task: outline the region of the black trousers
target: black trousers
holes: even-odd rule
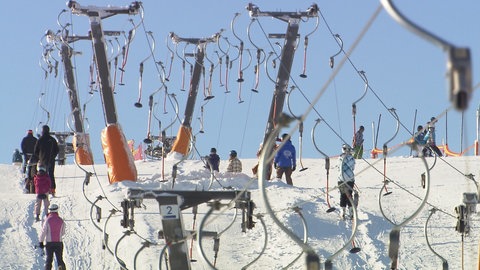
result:
[[[350,181],[348,182],[346,182],[346,184],[343,182],[338,182],[340,193],[340,205],[341,207],[345,207],[348,205],[350,208],[352,205],[350,201],[351,200],[353,200],[353,194],[354,182]]]
[[[61,242],[47,242],[45,247],[46,249],[46,261],[45,270],[50,270],[52,269],[53,257],[54,253],[56,258],[58,267],[59,266],[63,266],[63,268],[65,268],[65,264],[63,260],[63,243]]]

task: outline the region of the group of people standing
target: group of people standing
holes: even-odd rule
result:
[[[23,167],[22,169],[27,179],[32,179],[35,173],[32,169],[40,166],[46,169],[46,171],[51,181],[51,186],[49,192],[50,194],[55,195],[56,189],[56,185],[54,173],[55,169],[55,159],[59,152],[58,142],[50,134],[50,129],[48,125],[44,125],[42,128],[42,134],[38,139],[34,136],[32,130],[28,130],[26,135],[21,142],[21,148],[23,155]]]
[[[46,270],[52,269],[53,257],[55,256],[59,270],[65,270],[66,268],[63,259],[63,237],[65,233],[65,221],[58,215],[59,207],[55,202],[50,205],[49,194],[55,195],[56,187],[54,174],[55,166],[55,159],[59,151],[58,143],[50,134],[50,129],[48,125],[42,126],[42,134],[38,139],[34,136],[32,130],[28,130],[26,135],[21,142],[21,149],[23,156],[22,172],[26,175],[26,180],[32,180],[36,196],[34,211],[35,221],[40,221],[41,209],[43,203],[43,214],[46,218],[42,225],[41,232],[39,236],[39,243],[38,248],[45,249],[46,258],[45,265]]]
[[[436,117],[432,117],[429,122],[428,121],[425,129],[422,125],[417,126],[417,131],[414,136],[415,142],[419,147],[424,157],[432,157],[434,154],[440,157],[442,156],[442,153],[436,144],[435,125],[437,121]]]
[[[220,162],[220,158],[217,152],[216,148],[211,148],[210,154],[204,158],[204,159],[206,163],[205,168],[209,169],[212,172],[219,172]],[[238,157],[237,158],[237,153],[235,150],[231,150],[229,154],[228,166],[226,171],[232,173],[238,173],[242,172],[242,164]]]

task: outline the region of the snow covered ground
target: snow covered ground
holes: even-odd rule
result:
[[[255,228],[241,233],[241,210],[234,221],[235,210],[227,206],[228,201],[204,223],[203,231],[221,232],[218,256],[214,256],[212,238],[203,237],[202,245],[206,259],[218,269],[240,269],[256,259],[247,269],[306,269],[305,256],[297,242],[303,242],[307,232],[306,246],[318,254],[323,269],[326,260],[332,261],[333,269],[389,269],[392,261],[389,257],[389,235],[395,224],[400,226],[400,239],[398,269],[442,269],[442,260],[429,249],[428,245],[448,262],[449,269],[477,269],[479,233],[479,214],[472,214],[470,233],[464,237],[454,229],[457,219],[454,208],[462,203],[464,192],[476,192],[476,183],[463,175],[479,176],[479,157],[448,157],[440,159],[427,158],[430,175],[430,189],[422,187],[422,173],[426,172],[425,165],[420,158],[402,157],[390,157],[385,160],[380,155],[380,159],[357,160],[356,183],[359,190],[358,226],[353,245],[362,249],[357,253],[350,253],[353,244],[348,241],[352,231],[352,223],[343,221],[340,217],[338,189],[334,189],[337,175],[336,158],[331,158],[329,203],[337,210],[327,214],[328,205],[326,193],[327,175],[324,159],[303,159],[304,171],[297,170],[293,175],[294,187],[289,186],[283,181],[270,181],[265,184],[265,192],[274,214],[286,228],[298,237],[295,241],[276,224],[266,209],[257,180],[252,179],[251,168],[257,163],[255,159],[243,160],[244,174],[225,174],[226,160],[221,161],[221,171],[212,182],[201,160],[188,160],[180,164],[174,190],[208,190],[219,191],[228,186],[238,190],[248,189],[256,206],[254,213]],[[160,256],[165,242],[157,236],[162,227],[158,203],[154,200],[144,200],[142,207],[135,210],[134,233],[121,226],[121,203],[129,187],[171,190],[173,161],[137,161],[138,182],[125,182],[109,185],[104,163],[86,167],[86,171],[94,173],[88,185],[84,185],[85,172],[75,165],[56,166],[57,196],[51,201],[60,205],[60,214],[67,222],[67,231],[65,239],[64,258],[68,269],[121,269],[114,254],[130,269],[160,269],[167,269],[164,260],[160,263]],[[33,207],[35,195],[24,193],[21,173],[17,166],[2,164],[0,168],[1,201],[0,228],[0,269],[42,269],[45,259],[35,247],[42,223],[34,221]],[[181,211],[185,230],[197,230],[210,207],[202,203],[195,218],[191,208]],[[187,239],[188,252],[192,252],[192,269],[211,269],[202,258],[196,241]],[[419,207],[428,190],[428,201],[414,219],[408,220]],[[97,222],[97,212],[90,202],[95,202],[101,209],[101,219]],[[389,195],[385,196],[383,171],[387,175]],[[428,239],[423,232],[428,218]],[[104,231],[108,237],[107,244],[103,245]],[[147,247],[138,252],[144,243],[152,243]],[[233,225],[227,228],[233,219]],[[345,249],[337,253],[346,244]],[[262,226],[263,219],[266,230]]]

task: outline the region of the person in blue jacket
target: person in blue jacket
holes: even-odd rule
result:
[[[288,134],[282,134],[282,145],[277,152],[274,158],[274,167],[276,170],[276,178],[281,179],[284,173],[285,174],[287,185],[294,185],[291,177],[292,173],[296,168],[296,152],[295,148],[292,143]]]

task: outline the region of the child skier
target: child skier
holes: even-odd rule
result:
[[[36,221],[40,221],[40,212],[43,200],[44,208],[44,212],[47,216],[47,209],[50,204],[48,196],[51,186],[51,180],[49,176],[46,171],[46,167],[39,163],[37,166],[37,173],[34,177],[35,192],[37,193],[34,211]]]

